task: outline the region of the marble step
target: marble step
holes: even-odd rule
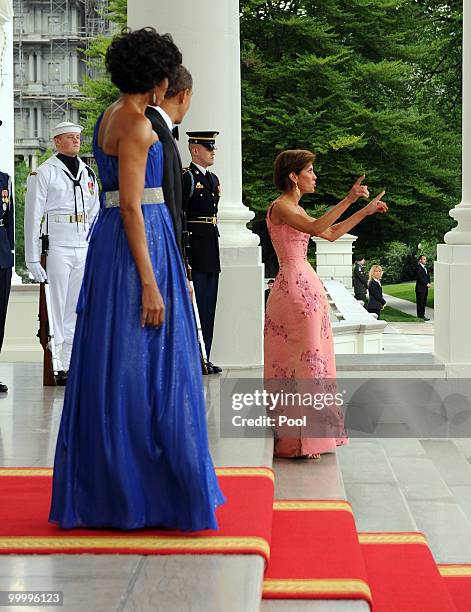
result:
[[[336,356],[337,374],[339,378],[352,376],[359,377],[363,375],[371,377],[401,378],[445,378],[445,365],[433,353],[380,353],[378,354],[356,354],[352,355],[340,354]]]

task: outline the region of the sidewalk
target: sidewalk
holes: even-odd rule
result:
[[[412,302],[388,295],[389,294],[384,293],[383,296],[387,301],[387,305],[391,307],[416,317],[416,304]],[[432,323],[434,320],[434,309],[426,307],[425,312],[425,316],[429,318]]]

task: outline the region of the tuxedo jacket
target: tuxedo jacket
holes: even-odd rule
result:
[[[386,301],[383,297],[382,286],[375,280],[373,279],[368,282],[368,289],[369,297],[368,308],[377,309],[381,309],[386,303]]]
[[[171,215],[175,231],[176,241],[181,252],[182,248],[182,232],[184,225],[182,203],[182,164],[176,141],[160,113],[155,109],[151,107],[147,107],[145,114],[151,122],[153,130],[157,133],[159,139],[162,143],[164,158],[162,187],[166,204]]]
[[[424,293],[428,291],[427,285],[431,282],[429,271],[425,269],[418,263],[416,270],[416,284],[415,289],[418,293],[422,292]]]

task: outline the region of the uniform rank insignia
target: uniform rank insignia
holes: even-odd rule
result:
[[[88,187],[89,191],[92,196],[94,195],[94,185],[93,181],[90,180],[88,183]]]
[[[30,174],[30,176],[36,176],[37,174],[37,172],[35,171],[31,171]]]
[[[202,183],[201,182],[197,182],[195,186],[196,189],[203,189],[204,187]]]

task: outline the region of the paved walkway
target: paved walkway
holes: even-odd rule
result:
[[[407,300],[395,297],[384,293],[383,295],[387,302],[387,305],[391,307],[416,317],[416,304]],[[425,315],[432,321],[434,320],[434,309],[426,307]]]

